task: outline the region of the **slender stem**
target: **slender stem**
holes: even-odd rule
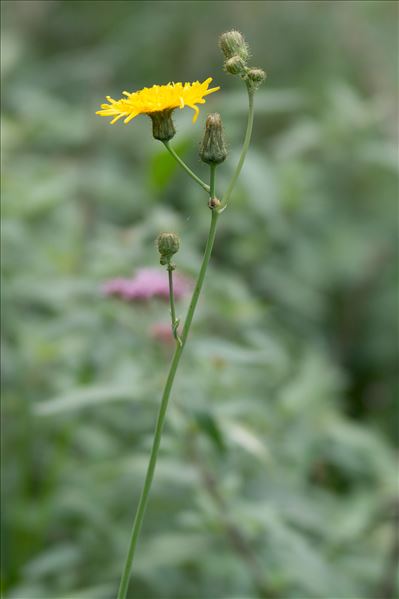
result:
[[[122,575],[119,589],[117,599],[126,599],[132,565],[136,547],[148,501],[149,494],[155,470],[164,422],[173,383],[180,360],[189,332],[202,287],[209,262],[215,238],[217,221],[220,213],[213,209],[209,232],[204,255],[202,263],[185,321],[182,334],[182,344],[177,344],[172,360],[163,393],[156,424],[151,452],[143,489],[139,501],[132,529],[128,552],[125,563]]]
[[[176,319],[175,304],[174,300],[173,281],[173,268],[168,267],[168,271],[169,289],[169,294],[171,313],[172,324],[172,328],[174,327]]]
[[[182,342],[178,334],[178,330],[179,321],[176,317],[173,284],[173,275],[174,265],[169,264],[167,268],[168,272],[169,288],[169,296],[171,313],[172,327],[172,332],[174,337],[180,346]]]
[[[195,288],[192,297],[185,321],[182,334],[182,342],[184,347],[189,333],[194,314],[198,301],[209,262],[215,238],[217,222],[219,217],[219,212],[213,209],[212,214],[208,238],[202,263]]]
[[[222,200],[222,206],[226,207],[239,176],[247,154],[250,143],[253,125],[254,113],[254,91],[247,83],[248,101],[248,114],[247,127],[240,157],[231,180]]]
[[[210,167],[210,176],[209,195],[212,200],[215,196],[215,178],[216,168],[216,164],[211,164]]]
[[[162,396],[156,424],[150,458],[131,533],[128,551],[121,578],[117,599],[126,599],[130,576],[136,548],[141,529],[156,465],[167,408],[173,384],[177,370],[189,333],[192,322],[204,281],[214,243],[218,218],[222,211],[220,207],[211,211],[211,221],[203,259],[184,324],[181,339],[181,343],[177,343],[168,374]],[[247,84],[249,103],[248,123],[242,150],[238,164],[228,188],[223,198],[222,207],[226,206],[241,171],[248,149],[252,130],[254,109],[253,100],[253,92]],[[213,198],[215,190],[215,168],[211,166],[210,181],[210,186],[205,183],[187,166],[170,146],[168,142],[164,142],[165,147],[190,176]]]
[[[165,141],[164,144],[166,148],[173,157],[192,178],[208,193],[210,189],[208,185],[193,172],[188,166],[178,155],[175,151],[170,145],[168,141]]]

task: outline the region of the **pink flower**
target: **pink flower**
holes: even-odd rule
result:
[[[138,270],[133,278],[116,278],[106,281],[102,287],[103,292],[106,296],[113,295],[128,301],[145,301],[154,298],[160,298],[165,300],[169,300],[169,295],[168,274],[166,270],[154,268],[144,268]],[[175,272],[173,276],[174,295],[176,300],[180,299],[186,295],[190,290],[191,286],[187,279]]]
[[[170,323],[169,324],[163,323],[156,323],[151,326],[149,333],[151,337],[162,344],[169,346],[174,344],[175,342]]]

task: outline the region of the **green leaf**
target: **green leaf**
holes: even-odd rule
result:
[[[118,401],[139,401],[143,399],[143,391],[139,384],[134,387],[118,386],[98,386],[88,387],[72,390],[69,393],[38,403],[35,409],[36,414],[42,416],[52,416],[60,413],[67,412],[106,403]]]

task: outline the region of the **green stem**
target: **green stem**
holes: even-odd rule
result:
[[[192,178],[209,194],[210,187],[191,170],[188,166],[178,155],[175,151],[170,145],[168,141],[165,141],[164,144],[166,148],[173,157]]]
[[[176,317],[173,284],[173,273],[174,267],[170,263],[167,268],[168,272],[169,288],[169,296],[171,313],[172,327],[172,332],[174,337],[180,346],[182,342],[178,334],[178,330],[179,321]]]
[[[210,180],[209,191],[210,199],[213,199],[215,196],[215,182],[216,164],[211,164],[210,167]]]
[[[120,583],[117,599],[126,599],[130,576],[136,548],[141,529],[156,465],[167,408],[173,384],[177,370],[189,333],[192,322],[204,281],[214,243],[218,218],[222,211],[220,207],[212,210],[211,222],[202,263],[183,327],[181,342],[177,344],[174,353],[162,396],[156,424],[150,458],[131,533],[128,551]],[[253,90],[247,85],[249,104],[248,122],[242,150],[237,166],[227,190],[223,197],[222,208],[226,206],[241,171],[249,146],[252,131],[254,111],[253,96]],[[187,166],[170,146],[168,142],[163,142],[166,148],[184,169],[213,199],[215,191],[215,167],[211,165],[210,186],[205,183]],[[173,310],[171,319],[176,319]]]
[[[212,214],[210,227],[203,260],[189,307],[185,321],[181,338],[182,344],[177,344],[172,360],[162,397],[155,429],[153,443],[143,489],[139,501],[132,529],[128,552],[125,563],[122,575],[119,589],[117,599],[126,599],[129,582],[135,551],[145,512],[156,465],[164,423],[170,395],[176,373],[190,329],[193,318],[198,301],[211,255],[216,233],[216,227],[219,215],[217,211],[213,209]]]
[[[172,328],[174,327],[176,319],[175,304],[174,300],[173,279],[173,270],[174,269],[169,266],[167,270],[168,270],[169,290],[169,294],[171,313],[172,324]]]
[[[182,338],[183,348],[186,342],[189,332],[202,287],[209,262],[214,242],[216,231],[216,227],[219,216],[219,212],[213,209],[212,213],[211,222],[206,247],[201,267],[193,294],[187,314],[182,333]]]
[[[248,101],[248,114],[247,127],[240,157],[233,175],[228,187],[222,199],[222,208],[226,207],[231,195],[242,169],[248,150],[250,143],[253,125],[254,115],[254,91],[247,83]]]

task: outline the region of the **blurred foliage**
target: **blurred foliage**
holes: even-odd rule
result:
[[[219,33],[234,26],[241,29],[251,44],[255,62],[269,73],[267,84],[258,94],[254,141],[233,202],[222,218],[212,265],[170,406],[159,465],[140,544],[131,599],[313,598],[342,599],[394,597],[397,579],[394,535],[398,487],[394,459],[397,417],[395,379],[397,360],[395,306],[397,143],[394,136],[397,92],[397,4],[393,2],[124,2],[68,1],[3,2],[3,335],[3,595],[8,599],[109,599],[114,595],[146,466],[157,407],[171,351],[148,333],[155,322],[169,322],[165,304],[127,305],[101,296],[101,282],[158,263],[153,241],[160,230],[177,230],[183,241],[177,267],[193,278],[200,263],[209,217],[203,194],[151,137],[148,118],[113,127],[93,114],[104,97],[159,82],[213,78],[223,91],[209,98],[195,127],[186,111],[176,114],[175,148],[206,178],[207,172],[196,154],[207,110],[222,112],[231,155],[219,170],[218,189],[222,190],[235,162],[245,123],[245,94],[238,81],[223,73],[216,40]]]

